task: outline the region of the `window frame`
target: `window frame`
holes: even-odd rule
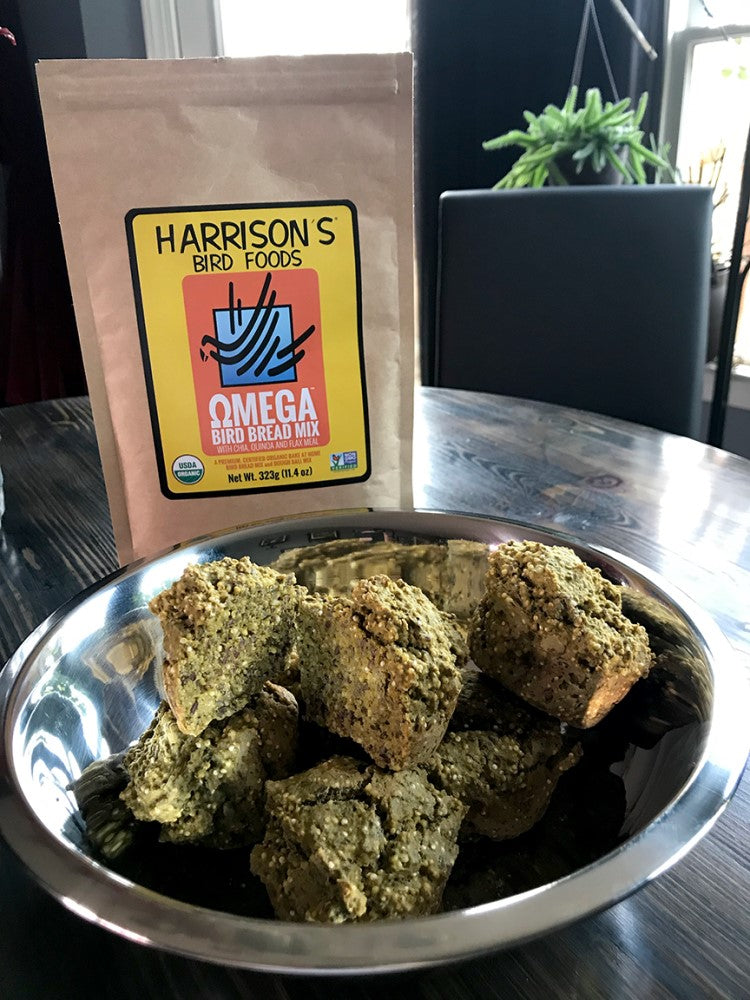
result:
[[[717,27],[690,25],[690,16],[697,8],[697,3],[692,3],[687,26],[674,32],[669,39],[668,45],[661,116],[660,141],[669,145],[673,162],[677,162],[677,155],[679,150],[680,128],[684,104],[688,93],[695,49],[699,44],[737,37],[750,37],[750,23],[738,24],[722,24]],[[738,355],[736,341],[733,365],[741,364],[744,381],[747,377],[744,355]],[[742,408],[750,408],[746,391],[743,403],[734,403]],[[744,295],[745,307],[740,306],[742,316],[750,304],[750,299]]]
[[[148,58],[224,57],[221,11],[221,0],[140,0],[146,52]],[[408,21],[412,19],[412,0],[408,0]]]
[[[726,37],[750,37],[750,23],[742,24],[723,25],[718,27],[687,27],[675,33],[669,38],[662,107],[660,137],[661,143],[668,143],[673,157],[677,156],[680,134],[680,125],[683,107],[687,93],[695,49],[697,45],[707,42],[720,41]]]
[[[140,0],[147,58],[157,59],[223,56],[223,44],[219,0]]]

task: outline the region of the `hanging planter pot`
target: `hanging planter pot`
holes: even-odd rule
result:
[[[605,185],[621,185],[624,181],[622,173],[608,162],[601,171],[596,171],[590,163],[585,163],[582,168],[578,170],[578,164],[571,159],[567,161],[558,161],[557,166],[564,179],[564,185],[561,185],[550,178],[548,186],[576,186]]]
[[[641,185],[673,173],[669,163],[661,154],[645,145],[640,127],[648,103],[648,93],[642,94],[637,107],[632,110],[629,97],[615,103],[603,103],[599,89],[588,89],[582,108],[577,108],[578,87],[572,86],[561,109],[550,104],[537,116],[525,110],[526,131],[514,130],[483,143],[484,150],[493,151],[516,145],[524,150],[506,175],[497,182],[495,189],[601,183],[612,183],[616,180]]]

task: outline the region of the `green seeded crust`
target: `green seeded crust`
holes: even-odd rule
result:
[[[470,836],[482,836],[497,840],[511,839],[531,829],[545,812],[560,776],[581,758],[580,746],[564,748],[561,740],[532,739],[521,743],[517,738],[488,731],[450,732],[427,768],[429,777],[440,788],[462,801],[469,810],[461,833]]]
[[[536,710],[470,665],[462,671],[462,688],[446,737],[426,769],[432,781],[468,805],[468,812],[462,828],[462,836],[472,838],[478,835],[500,840],[513,838],[530,829],[543,815],[561,775],[581,758],[580,746],[562,734],[560,722]]]
[[[119,796],[137,820],[161,823],[161,840],[181,843],[203,843],[218,847],[249,846],[262,838],[264,825],[263,813],[266,779],[287,776],[293,769],[296,753],[298,713],[296,701],[289,692],[269,683],[248,707],[226,720],[212,723],[197,737],[180,732],[173,714],[166,704],[162,704],[148,729],[127,753],[123,763],[131,781]]]
[[[463,633],[454,618],[441,612],[416,588],[380,575],[355,583],[350,600],[309,598],[300,605],[298,648],[302,697],[308,719],[360,744],[380,767],[398,771],[429,759],[443,738],[461,687],[460,665],[465,661],[467,652]]]
[[[620,590],[602,577],[600,571],[584,564],[571,549],[528,541],[504,543],[490,556],[485,593],[470,624],[470,649],[476,664],[532,705],[572,725],[587,728],[601,720],[650,669],[653,658],[645,630],[622,615]]]
[[[268,827],[263,843],[252,849],[251,869],[264,882],[276,914],[281,919],[324,922],[367,921],[380,918],[428,915],[439,910],[443,890],[457,855],[456,838],[466,808],[453,797],[432,787],[421,770],[404,770],[392,775],[371,766],[340,755],[292,778],[267,784]]]
[[[215,562],[187,567],[180,579],[150,602],[150,609],[160,618],[164,635],[165,660],[163,670],[165,693],[180,728],[185,734],[198,735],[212,721],[228,717],[243,707],[251,695],[258,693],[266,680],[282,683],[287,679],[288,661],[292,646],[299,592],[291,577],[286,577],[269,568],[257,566],[248,559],[226,558]]]

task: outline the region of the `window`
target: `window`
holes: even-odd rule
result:
[[[293,55],[312,53],[378,52],[403,51],[410,47],[409,0],[314,0],[276,0],[272,3],[261,3],[248,0],[218,0],[224,54],[230,56],[247,56],[280,54]]]
[[[411,27],[411,0],[274,0],[270,3],[257,0],[141,0],[147,55],[153,58],[223,55],[234,57],[251,56],[403,51],[410,49]]]
[[[734,233],[743,160],[750,121],[750,3],[745,0],[674,0],[670,6],[669,46],[662,135],[675,152],[676,165],[684,180],[715,184],[713,227],[713,255],[716,262],[729,261]],[[735,345],[735,361],[750,365],[750,284],[748,280],[744,289]]]

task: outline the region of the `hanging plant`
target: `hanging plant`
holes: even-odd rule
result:
[[[655,171],[671,173],[671,167],[662,153],[643,144],[644,134],[640,127],[648,103],[648,93],[643,93],[636,108],[632,110],[630,98],[604,104],[597,88],[588,89],[583,107],[577,108],[578,88],[573,85],[562,108],[549,104],[539,116],[525,110],[526,131],[514,130],[483,143],[483,148],[490,151],[517,145],[523,147],[523,152],[507,174],[496,183],[495,188],[541,187],[546,184],[563,185],[574,183],[606,183],[612,171],[627,183],[648,184],[646,166],[652,166]]]

